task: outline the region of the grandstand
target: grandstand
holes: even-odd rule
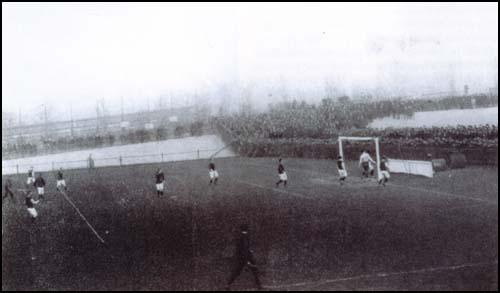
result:
[[[133,129],[144,129],[146,124],[151,123],[156,127],[163,125],[170,125],[185,124],[193,122],[198,117],[195,117],[196,108],[191,106],[187,107],[157,110],[153,111],[130,113],[74,120],[11,126],[3,125],[2,130],[2,141],[8,143],[15,143],[18,137],[23,137],[32,141],[36,141],[41,139],[48,134],[47,138],[56,139],[60,137],[71,136],[83,136],[107,133],[119,133],[126,128],[126,130]]]

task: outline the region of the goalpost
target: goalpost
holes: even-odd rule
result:
[[[391,172],[404,174],[424,176],[429,178],[433,178],[434,174],[433,166],[431,161],[408,160],[400,159],[389,159],[387,163],[389,167]],[[380,157],[379,137],[361,137],[339,136],[338,140],[339,146],[339,154],[345,161],[343,150],[343,141],[355,141],[368,142],[372,141],[375,143],[376,157],[376,163],[377,179],[380,180],[381,178],[380,165]]]
[[[375,143],[376,157],[376,164],[377,178],[379,181],[381,177],[380,170],[380,157],[379,138],[377,137],[357,137],[339,136],[338,140],[339,146],[339,154],[342,158],[345,161],[342,142],[345,141],[365,141],[363,142],[369,141],[367,142],[372,141]]]

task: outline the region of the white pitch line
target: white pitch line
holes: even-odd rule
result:
[[[282,193],[292,195],[296,197],[307,199],[311,199],[311,198],[299,193],[289,191],[281,189],[268,187],[253,183],[246,182],[238,179],[235,179],[235,181],[240,182],[240,183],[268,190]]]
[[[312,285],[317,287],[326,284],[363,279],[384,278],[394,276],[413,274],[430,273],[428,272],[444,271],[455,270],[465,268],[492,265],[498,264],[498,260],[493,262],[471,263],[467,263],[465,264],[452,266],[434,267],[427,268],[407,271],[393,272],[381,273],[369,274],[365,274],[356,276],[333,279],[295,283],[289,284],[269,286],[265,286],[265,288],[276,289],[291,287],[309,286]]]
[[[60,191],[60,192],[65,198],[74,208],[80,216],[85,222],[96,236],[104,245],[105,242],[104,240],[97,232],[87,220],[85,217],[71,200],[66,194],[64,191]]]

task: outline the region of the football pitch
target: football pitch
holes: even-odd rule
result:
[[[273,290],[498,290],[498,169],[472,166],[464,169],[439,172],[433,179],[394,174],[386,187],[379,186],[374,180],[362,180],[354,162],[348,162],[349,177],[345,185],[339,186],[335,162],[326,160],[283,159],[289,179],[287,188],[274,186],[278,178],[276,158],[226,158],[215,160],[220,178],[217,186],[208,186],[208,160],[98,168],[94,170],[65,170],[69,201],[55,189],[55,173],[42,173],[46,181],[46,200],[36,205],[40,217],[32,225],[21,194],[16,191],[16,202],[4,199],[2,209],[2,290],[218,290],[223,289],[230,274],[235,241],[240,224],[249,223],[252,245],[264,288]],[[166,175],[166,194],[161,199],[156,196],[154,173],[160,165]],[[231,288],[237,290],[253,289],[253,279],[249,272],[244,272]],[[23,188],[26,178],[23,174],[9,176],[13,181],[15,190]],[[74,208],[81,212],[105,243],[101,242]]]

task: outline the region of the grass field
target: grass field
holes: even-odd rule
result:
[[[389,185],[384,188],[371,181],[361,181],[358,171],[351,162],[349,182],[343,186],[338,185],[334,163],[326,160],[284,159],[290,183],[287,189],[273,187],[277,177],[275,159],[226,158],[215,160],[221,177],[218,186],[208,186],[207,160],[200,160],[161,164],[166,174],[168,192],[164,198],[157,198],[154,187],[154,174],[157,164],[99,168],[90,173],[86,170],[65,171],[69,197],[106,242],[102,244],[63,196],[55,191],[55,175],[45,172],[47,200],[38,205],[39,217],[35,226],[31,224],[20,193],[16,194],[17,204],[8,199],[4,200],[2,210],[2,289],[141,290],[206,290],[223,288],[230,273],[234,240],[240,223],[250,224],[252,244],[265,288],[278,290],[498,290],[498,169],[475,167],[438,173],[434,179],[394,174]],[[244,290],[253,288],[251,273],[245,272],[231,288]],[[15,188],[23,188],[25,176],[13,176]]]

